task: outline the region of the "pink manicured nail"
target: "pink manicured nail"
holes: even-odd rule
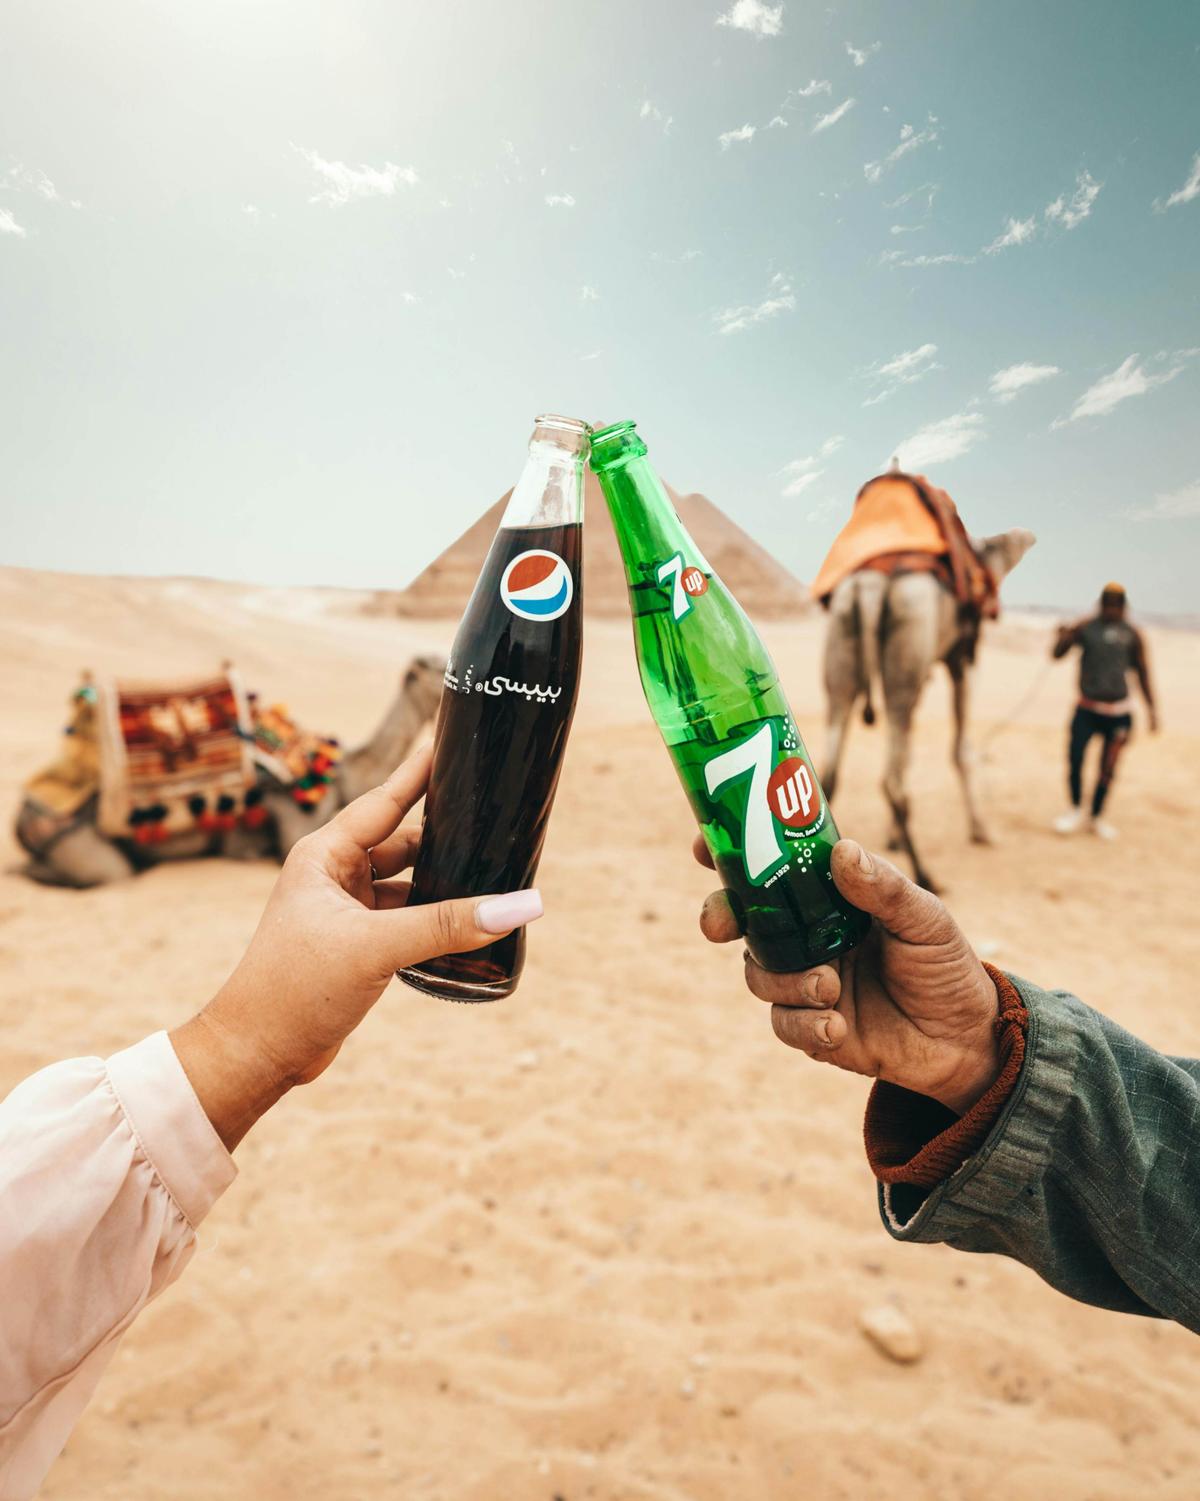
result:
[[[477,905],[475,911],[476,922],[483,932],[502,934],[540,918],[544,911],[541,893],[535,888],[484,898]]]

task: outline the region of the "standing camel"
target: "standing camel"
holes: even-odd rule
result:
[[[336,769],[333,785],[315,809],[307,810],[296,802],[288,788],[260,769],[261,805],[270,816],[256,830],[239,827],[216,837],[207,832],[183,833],[147,850],[105,837],[96,824],[97,800],[94,796],[82,809],[74,825],[45,843],[33,837],[38,811],[27,798],[17,817],[16,836],[31,857],[24,873],[44,883],[85,889],[126,878],[147,864],[199,857],[213,853],[244,859],[276,855],[282,859],[300,838],[331,819],[344,805],[384,779],[404,757],[423,725],[437,713],[446,663],[436,657],[420,656],[410,661],[393,700],[371,738],[346,753]]]
[[[887,722],[887,752],[882,787],[894,818],[894,844],[908,855],[917,882],[928,890],[938,889],[913,844],[906,782],[914,714],[925,682],[937,661],[945,664],[953,686],[954,725],[951,756],[960,779],[973,843],[990,843],[978,804],[973,758],[967,734],[970,681],[979,623],[963,621],[955,598],[932,571],[887,574],[864,567],[844,578],[832,591],[824,660],[825,683],[828,700],[828,733],[823,781],[827,797],[833,799],[848,721],[858,697],[865,696],[864,723],[875,722],[874,700],[880,683]],[[977,541],[974,546],[998,585],[1036,541],[1033,533],[1021,527]]]

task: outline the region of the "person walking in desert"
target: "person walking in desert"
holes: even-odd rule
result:
[[[1144,639],[1127,618],[1127,593],[1120,583],[1108,583],[1101,592],[1099,613],[1071,626],[1060,627],[1051,654],[1056,659],[1066,656],[1075,645],[1081,650],[1079,699],[1070,725],[1068,752],[1070,809],[1054,821],[1056,832],[1068,836],[1084,828],[1108,841],[1118,836],[1115,827],[1101,818],[1115,774],[1117,762],[1131,734],[1133,721],[1128,675],[1133,670],[1147,706],[1151,733],[1158,732],[1158,719]],[[1091,739],[1098,735],[1102,738],[1100,765],[1090,804],[1090,815],[1085,815],[1083,804],[1083,763]]]

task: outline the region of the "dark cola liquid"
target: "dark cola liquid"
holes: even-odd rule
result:
[[[503,528],[497,534],[455,639],[435,733],[434,758],[410,903],[416,904],[519,890],[534,883],[576,700],[582,643],[582,525]],[[410,985],[450,999],[484,1001],[512,992],[525,962],[525,932],[520,929],[475,952],[438,958],[399,972]]]

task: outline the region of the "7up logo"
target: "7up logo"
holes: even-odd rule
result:
[[[672,618],[676,621],[682,620],[691,611],[693,598],[702,596],[709,588],[709,578],[699,567],[685,565],[681,553],[677,552],[674,556],[657,566],[655,577],[661,585],[670,582]]]
[[[781,838],[779,824],[796,834],[817,825],[822,815],[821,794],[808,764],[798,756],[788,757],[775,766],[778,744],[776,722],[769,720],[762,723],[752,734],[736,741],[707,761],[704,770],[706,792],[715,799],[725,788],[744,783],[744,801],[741,808],[743,860],[747,878],[755,885],[759,885],[793,853]]]

